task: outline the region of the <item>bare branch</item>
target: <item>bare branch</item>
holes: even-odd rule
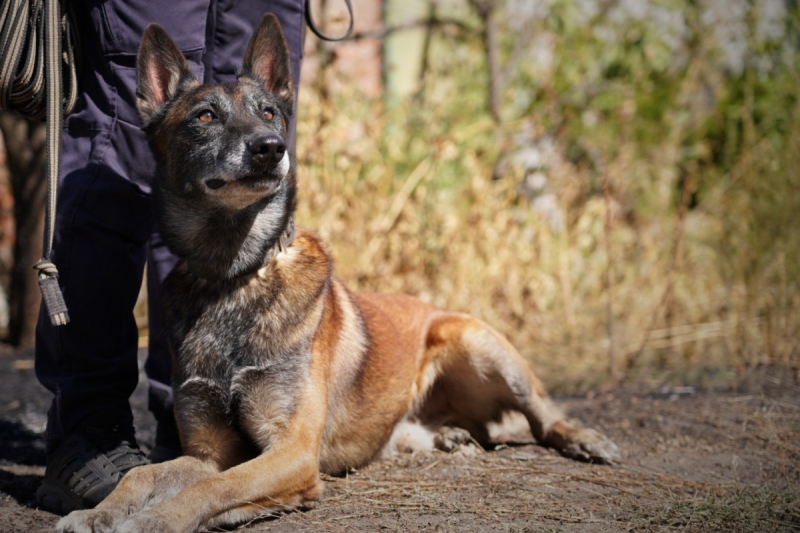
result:
[[[383,39],[396,32],[419,28],[429,28],[450,26],[464,32],[478,34],[479,30],[474,28],[460,20],[448,18],[431,17],[426,20],[421,20],[390,26],[383,27],[368,31],[355,33],[345,41],[355,41],[372,38],[377,39]]]

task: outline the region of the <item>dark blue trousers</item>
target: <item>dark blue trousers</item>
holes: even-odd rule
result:
[[[136,79],[135,60],[143,30],[151,21],[161,24],[175,40],[200,80],[212,82],[233,80],[255,26],[266,11],[277,14],[289,42],[294,80],[298,86],[304,27],[302,0],[72,0],[79,19],[83,65],[80,74],[80,96],[75,110],[64,124],[58,208],[52,258],[59,270],[59,279],[72,322],[63,327],[52,327],[45,315],[40,315],[36,343],[36,370],[39,381],[55,395],[48,414],[48,449],[74,430],[87,426],[133,428],[129,398],[138,383],[137,354],[138,331],[132,313],[142,281],[146,261],[148,266],[150,342],[147,368],[151,389],[151,408],[158,418],[171,415],[170,360],[160,316],[158,286],[177,261],[159,237],[152,213],[150,190],[155,164],[140,125],[135,98]]]

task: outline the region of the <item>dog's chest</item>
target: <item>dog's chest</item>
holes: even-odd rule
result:
[[[270,388],[291,397],[290,382],[295,382],[307,373],[313,335],[302,335],[305,320],[298,321],[296,314],[281,303],[282,296],[270,284],[256,280],[240,284],[216,284],[198,283],[188,277],[164,286],[169,306],[167,317],[172,334],[171,341],[175,354],[174,383],[179,394],[183,394],[182,385],[190,382],[196,384],[187,389],[203,395],[212,394],[220,400],[217,409],[224,407],[228,413],[235,411],[246,398]]]
[[[174,355],[173,382],[176,418],[190,446],[194,435],[237,435],[251,454],[268,448],[295,413],[299,397],[309,380],[314,332],[321,313],[313,304],[318,298],[312,296],[305,304],[312,303],[310,314],[308,306],[287,305],[285,300],[293,294],[283,280],[262,279],[256,276],[240,282],[208,283],[191,276],[179,265],[164,284],[165,316],[170,332],[170,341]]]
[[[268,447],[278,428],[285,426],[294,414],[301,395],[309,392],[312,373],[312,349],[323,316],[325,298],[329,292],[331,264],[324,248],[311,236],[300,230],[292,246],[255,274],[224,282],[207,282],[190,274],[186,262],[179,263],[163,284],[164,312],[173,352],[173,387],[175,391],[175,413],[182,428],[213,434],[221,427],[225,431],[233,429],[262,450]]]

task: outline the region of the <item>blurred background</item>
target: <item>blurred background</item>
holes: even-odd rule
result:
[[[409,293],[436,305],[475,314],[506,335],[555,392],[577,393],[621,384],[649,389],[734,389],[758,372],[791,384],[800,381],[800,29],[795,0],[354,0],[355,36],[344,43],[321,42],[308,32],[300,89],[297,158],[300,189],[298,224],[317,230],[329,244],[341,278],[356,290]],[[2,112],[0,165],[0,327],[10,345],[31,346],[39,295],[31,266],[41,254],[44,136],[42,127]],[[317,0],[311,4],[316,24],[330,35],[343,34],[349,20],[343,0]],[[143,293],[135,313],[146,346],[146,297]]]

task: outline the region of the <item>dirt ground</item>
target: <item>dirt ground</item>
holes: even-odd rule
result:
[[[252,532],[350,531],[667,532],[745,532],[800,531],[800,391],[795,382],[774,374],[758,375],[736,393],[699,393],[687,388],[676,388],[655,394],[629,390],[583,398],[559,398],[559,403],[573,416],[608,434],[623,449],[624,461],[612,467],[577,463],[535,444],[527,435],[515,435],[515,442],[490,452],[467,446],[451,454],[432,452],[399,455],[339,478],[327,478],[327,491],[313,508],[261,518],[237,529]],[[50,397],[34,379],[32,353],[0,349],[0,533],[52,532],[58,516],[36,509],[33,495],[43,475],[45,455],[41,434]],[[153,420],[146,411],[144,389],[140,386],[133,398],[139,441],[145,449],[153,440]]]

